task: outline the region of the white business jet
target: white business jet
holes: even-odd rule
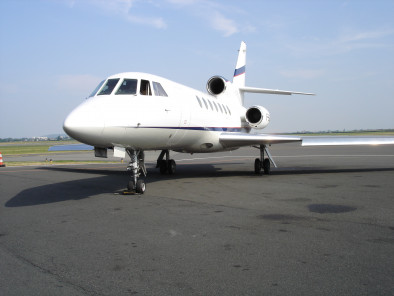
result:
[[[189,153],[203,153],[234,150],[243,146],[258,146],[261,155],[255,161],[254,170],[256,174],[263,172],[269,175],[271,163],[277,167],[268,150],[266,145],[299,141],[303,146],[312,145],[361,145],[394,144],[394,138],[374,137],[305,137],[254,133],[255,129],[264,129],[270,123],[270,113],[262,106],[244,107],[244,92],[289,95],[295,94],[314,95],[307,93],[248,87],[245,83],[246,45],[242,41],[232,83],[219,75],[210,78],[207,83],[207,94],[155,75],[136,72],[122,73],[111,76],[100,83],[87,100],[72,111],[65,119],[63,129],[71,137],[83,143],[93,146],[97,157],[107,157],[107,149],[113,149],[114,156],[124,158],[126,151],[131,159],[128,169],[131,173],[131,180],[127,186],[129,190],[139,193],[144,193],[146,186],[144,180],[139,177],[147,174],[144,162],[144,150],[162,150],[156,163],[161,173],[174,174],[177,164],[169,155],[169,151]]]

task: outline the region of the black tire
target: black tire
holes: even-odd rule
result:
[[[170,174],[174,174],[176,170],[176,163],[172,158],[169,162],[168,169],[168,173]]]
[[[167,172],[167,168],[168,170],[167,165],[167,161],[163,160],[160,162],[160,173],[162,174],[166,174]]]
[[[265,160],[264,158],[263,165],[264,173],[266,174],[270,174],[270,161],[267,157]]]
[[[256,158],[255,161],[254,168],[255,174],[260,175],[261,173],[261,163],[260,159]]]
[[[133,179],[132,181],[131,179],[128,183],[127,188],[128,190],[133,191],[135,188]]]
[[[142,194],[144,193],[146,189],[146,185],[144,181],[145,180],[138,180],[136,186],[136,193]]]

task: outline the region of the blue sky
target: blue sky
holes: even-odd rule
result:
[[[208,79],[216,74],[232,78],[240,41],[245,41],[248,47],[246,84],[250,86],[309,92],[315,92],[318,96],[281,96],[248,94],[244,105],[260,104],[271,112],[271,124],[263,131],[274,132],[394,128],[394,0],[365,1],[361,0],[347,1],[324,0],[268,1],[159,0],[155,1],[129,0],[1,0],[0,40],[0,138],[39,136],[54,133],[62,133],[62,123],[67,114],[87,96],[102,79],[117,72],[138,71],[156,74],[203,91]]]

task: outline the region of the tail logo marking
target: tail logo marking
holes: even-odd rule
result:
[[[245,66],[243,66],[237,69],[235,69],[234,73],[234,77],[240,76],[241,75],[245,73]]]

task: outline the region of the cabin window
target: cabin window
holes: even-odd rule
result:
[[[202,99],[206,108],[207,110],[208,108],[208,106],[206,101],[203,97]]]
[[[124,79],[121,84],[117,91],[116,90],[116,95],[135,95],[137,91],[137,80],[135,79]]]
[[[161,84],[157,82],[152,82],[155,95],[158,96],[162,96],[166,97],[168,96]]]
[[[89,97],[93,97],[98,91],[101,87],[105,81],[104,79],[103,81],[101,81],[91,94],[90,93]]]
[[[140,94],[142,95],[146,95],[151,96],[152,94],[149,81],[147,80],[141,80],[140,90]]]
[[[209,99],[208,102],[212,111],[213,111],[213,107],[211,101]]]
[[[217,112],[218,112],[218,108],[214,100],[213,103]]]
[[[108,79],[107,81],[101,90],[98,94],[99,95],[107,95],[111,94],[113,90],[117,84],[120,79],[118,78],[114,78],[116,79]]]
[[[202,103],[198,96],[196,96],[198,102],[201,108],[202,108]]]

